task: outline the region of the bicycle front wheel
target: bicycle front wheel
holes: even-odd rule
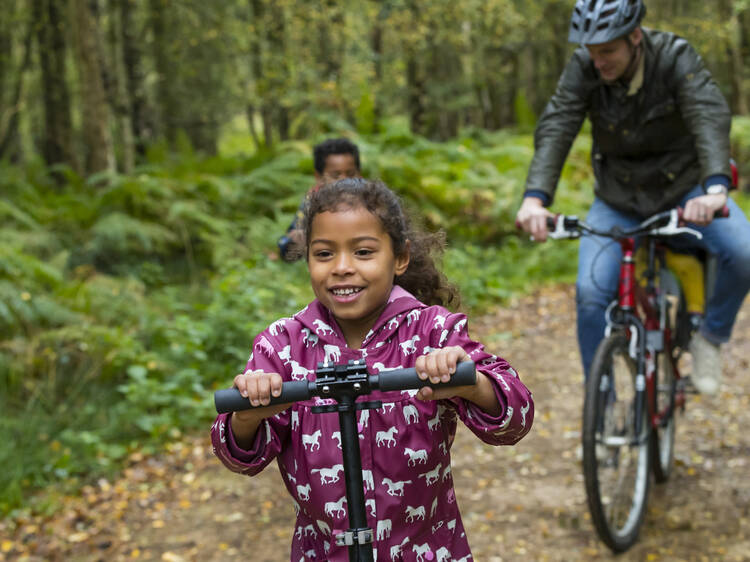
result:
[[[586,386],[583,425],[583,469],[588,503],[593,523],[600,538],[614,552],[626,551],[637,539],[644,517],[650,481],[651,449],[649,445],[650,430],[645,399],[641,409],[640,435],[636,435],[636,396],[635,387],[636,363],[628,354],[628,340],[622,332],[606,337],[598,347]]]

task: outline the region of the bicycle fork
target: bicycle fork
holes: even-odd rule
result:
[[[647,341],[645,328],[639,318],[631,313],[626,313],[626,317],[631,331],[630,338],[629,353],[632,359],[636,361],[635,392],[635,402],[634,437],[636,445],[640,445],[643,428],[643,414],[647,407],[646,400],[647,395],[646,388],[646,345]]]
[[[622,316],[619,320],[621,324],[629,329],[630,342],[628,352],[631,358],[636,362],[634,419],[635,445],[640,445],[641,433],[643,429],[643,416],[646,406],[646,348],[647,340],[645,327],[635,312],[636,308],[636,295],[635,246],[635,241],[631,238],[627,238],[620,241],[623,254],[620,266],[620,279],[618,293],[618,309]],[[608,324],[608,330],[612,329]]]

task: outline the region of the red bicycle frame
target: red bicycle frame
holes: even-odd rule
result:
[[[684,406],[685,394],[681,390],[675,393],[673,402],[657,412],[658,405],[656,401],[657,390],[656,371],[657,352],[661,352],[670,363],[676,381],[681,378],[678,367],[672,358],[672,326],[661,324],[658,295],[658,290],[654,283],[654,267],[656,260],[661,260],[661,267],[665,267],[663,257],[666,247],[653,239],[648,240],[648,262],[646,272],[647,281],[645,286],[638,282],[636,273],[635,238],[629,237],[620,240],[622,255],[618,285],[618,308],[631,319],[629,330],[636,329],[637,337],[645,339],[640,349],[645,350],[643,368],[639,365],[638,373],[645,375],[645,389],[649,414],[649,420],[652,427],[658,427],[664,425],[675,408]],[[658,344],[649,346],[649,339]],[[642,384],[636,381],[636,389]],[[634,317],[638,322],[631,322]],[[631,331],[628,336],[634,337]]]

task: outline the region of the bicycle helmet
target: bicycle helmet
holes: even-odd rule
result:
[[[573,12],[570,23],[568,40],[573,43],[594,45],[608,42],[626,35],[638,26],[646,11],[646,7],[641,0],[577,0]]]

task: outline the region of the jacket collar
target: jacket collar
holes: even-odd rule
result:
[[[412,310],[427,307],[410,293],[398,285],[394,285],[391,292],[386,306],[363,342],[362,347],[385,340],[399,328],[400,320],[392,322],[396,318]],[[295,319],[311,332],[318,334],[319,342],[346,346],[345,340],[336,320],[328,309],[316,299],[301,311],[294,315]]]

